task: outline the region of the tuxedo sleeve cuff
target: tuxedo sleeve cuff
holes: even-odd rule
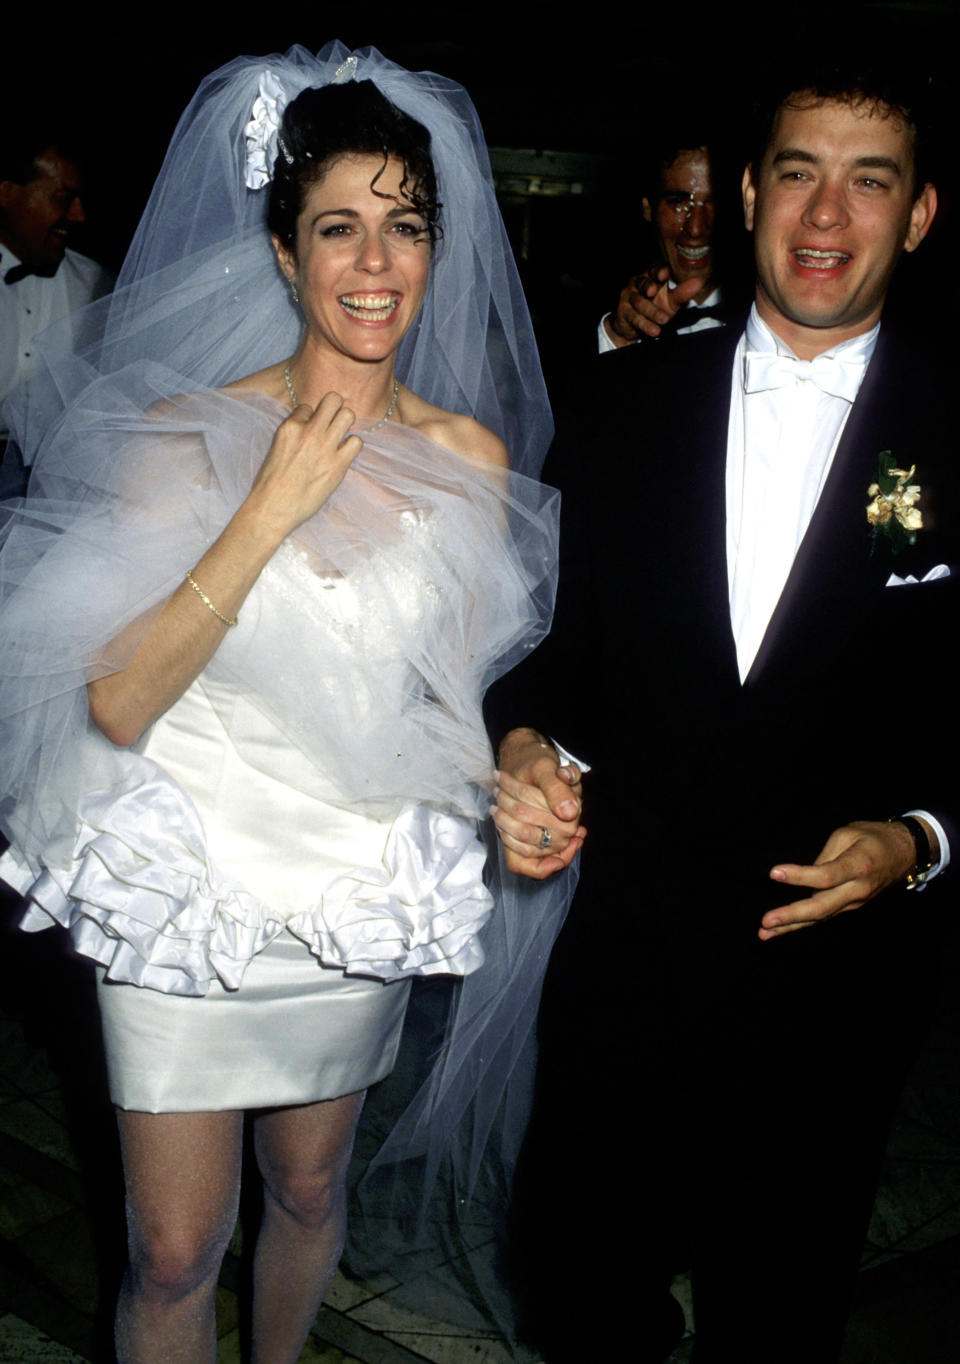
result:
[[[608,312],[600,321],[598,328],[598,353],[601,354],[612,352],[618,348],[606,332],[605,322],[612,315]]]
[[[583,775],[591,771],[591,766],[581,761],[580,759],[573,755],[554,739],[550,735],[550,741],[553,745],[560,759],[560,766],[575,765]],[[931,825],[935,822],[931,820]],[[938,828],[938,838],[940,835]]]
[[[924,819],[934,831],[938,840],[940,855],[938,861],[932,865],[922,882],[909,889],[921,889],[935,877],[946,869],[950,863],[950,844],[945,829],[937,819],[928,811],[921,809],[914,809],[904,813]]]

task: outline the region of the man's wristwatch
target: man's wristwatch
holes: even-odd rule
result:
[[[891,818],[886,822],[903,824],[912,836],[915,848],[915,863],[904,879],[907,887],[923,885],[936,859],[931,851],[929,839],[926,830],[918,818],[912,815],[901,815]]]

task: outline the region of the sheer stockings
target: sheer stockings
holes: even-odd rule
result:
[[[239,1195],[242,1137],[242,1113],[147,1114],[118,1112],[127,1194],[129,1262],[118,1305],[116,1335],[118,1364],[213,1364],[216,1352],[214,1296],[220,1265],[236,1222]],[[344,1180],[363,1093],[296,1108],[263,1112],[254,1119],[257,1157],[265,1182],[264,1217],[255,1257],[253,1358],[256,1364],[294,1364],[341,1253],[345,1221]]]
[[[118,1360],[123,1364],[150,1364],[161,1359],[170,1364],[202,1364],[215,1358],[214,1292],[220,1265],[236,1220],[240,1181],[242,1114],[236,1113],[149,1114],[119,1111],[118,1116],[126,1185],[129,1261],[118,1304],[116,1334]]]
[[[301,1107],[262,1113],[255,1122],[255,1148],[264,1184],[264,1212],[255,1254],[252,1364],[295,1364],[342,1253],[346,1222],[345,1178],[365,1092],[360,1093]]]

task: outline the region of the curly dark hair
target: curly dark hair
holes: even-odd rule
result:
[[[929,80],[912,72],[890,71],[889,66],[867,61],[859,62],[827,59],[821,62],[782,68],[761,90],[753,111],[752,163],[757,169],[769,144],[781,107],[804,108],[824,102],[836,102],[894,119],[904,126],[910,136],[913,156],[914,198],[921,193],[925,183],[932,179],[931,167],[938,157],[935,148],[935,121]]]
[[[285,108],[269,200],[267,225],[287,250],[295,250],[296,224],[310,186],[318,182],[334,162],[347,155],[372,155],[398,158],[403,164],[401,192],[424,218],[431,243],[440,236],[440,211],[429,130],[388,100],[373,83],[368,80],[306,89]],[[383,168],[371,181],[372,192],[379,194],[376,185]]]

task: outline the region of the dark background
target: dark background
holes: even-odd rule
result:
[[[650,259],[639,218],[643,157],[657,130],[704,108],[731,152],[726,187],[735,197],[745,153],[742,116],[762,74],[803,53],[843,42],[857,52],[878,52],[898,70],[909,64],[936,80],[945,128],[951,129],[958,3],[837,5],[727,4],[714,13],[693,2],[638,6],[625,17],[604,6],[583,7],[576,21],[564,19],[559,6],[475,4],[456,11],[449,4],[287,4],[281,8],[208,7],[172,0],[109,12],[92,9],[15,15],[3,51],[5,98],[13,117],[26,116],[36,102],[61,111],[87,153],[87,224],[77,247],[117,270],[177,120],[202,77],[237,55],[281,52],[298,42],[314,52],[335,36],[351,48],[372,44],[404,67],[437,71],[462,83],[473,97],[492,148],[588,153],[579,193],[504,195],[505,212],[536,317],[563,331],[611,305],[627,276]],[[955,271],[951,268],[954,186],[941,175],[942,209],[930,241],[906,273],[910,296],[936,291],[956,301]],[[955,130],[946,139],[950,162],[956,161]]]

